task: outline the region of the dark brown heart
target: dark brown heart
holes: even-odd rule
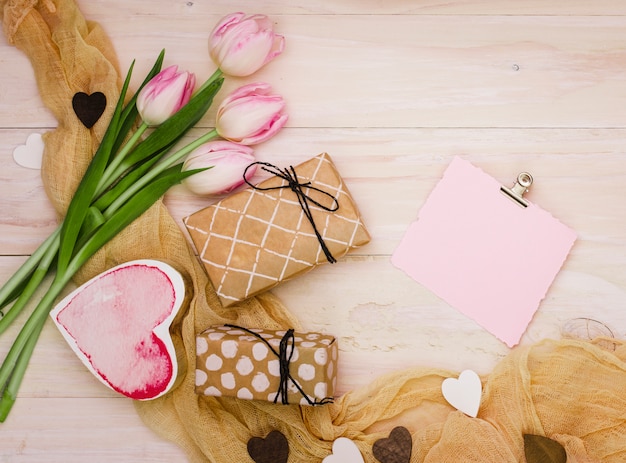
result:
[[[73,97],[72,102],[72,106],[76,115],[86,128],[91,128],[99,119],[103,113],[106,107],[106,96],[101,92],[96,92],[90,95],[83,92],[78,92]]]
[[[567,455],[563,446],[559,443],[549,438],[540,435],[524,434],[524,450],[527,463],[566,463],[567,459]]]
[[[266,437],[266,438],[254,437],[249,440],[247,445],[248,453],[255,463],[287,463],[289,452],[289,446],[286,438],[280,431],[271,431]]]
[[[388,438],[378,439],[373,446],[373,453],[376,459],[383,463],[409,463],[412,451],[412,436],[405,427],[399,426],[392,430]]]

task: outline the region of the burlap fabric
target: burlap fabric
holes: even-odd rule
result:
[[[341,435],[355,440],[367,462],[375,461],[371,445],[399,424],[410,430],[413,438],[412,462],[460,462],[503,463],[524,461],[522,433],[543,434],[565,445],[569,462],[626,462],[626,345],[619,341],[589,342],[568,340],[545,341],[533,346],[515,349],[484,380],[485,385],[478,419],[470,418],[450,408],[440,394],[441,382],[450,372],[421,369],[403,371],[383,377],[364,388],[344,395],[333,405],[321,407],[279,406],[264,402],[198,397],[194,392],[193,366],[187,369],[179,388],[155,401],[137,403],[137,411],[149,427],[184,448],[193,462],[251,462],[245,448],[251,436],[263,436],[276,429],[289,438],[290,462],[318,462],[330,454],[332,441]],[[7,39],[30,58],[43,100],[58,120],[58,128],[45,134],[45,156],[42,174],[45,189],[61,216],[103,132],[112,106],[90,131],[80,124],[70,106],[74,92],[104,92],[109,102],[116,101],[121,77],[112,45],[99,25],[86,21],[72,0],[0,0],[4,31]],[[192,366],[196,333],[213,324],[231,323],[274,329],[299,325],[271,295],[260,296],[228,310],[222,309],[181,231],[160,202],[117,237],[85,267],[77,279],[77,284],[118,263],[138,258],[154,258],[169,261],[183,274],[193,289],[193,297],[183,318],[173,328],[179,353]]]

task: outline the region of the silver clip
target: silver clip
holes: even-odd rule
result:
[[[527,172],[523,172],[518,175],[517,180],[514,186],[509,188],[502,186],[501,188],[501,192],[515,201],[522,207],[527,207],[528,203],[523,197],[533,183],[533,179],[531,175]]]

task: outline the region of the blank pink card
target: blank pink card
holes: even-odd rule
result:
[[[511,347],[518,343],[576,240],[576,233],[539,207],[529,202],[524,208],[500,191],[501,185],[493,178],[468,162],[455,157],[419,212],[418,220],[412,223],[392,256],[393,264]]]

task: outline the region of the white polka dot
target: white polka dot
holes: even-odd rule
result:
[[[227,334],[232,335],[244,335],[245,333],[244,331],[240,330],[232,329],[234,330],[231,330],[227,331]]]
[[[314,354],[314,358],[315,362],[319,365],[325,365],[328,361],[328,357],[327,350],[323,348],[319,348],[315,350]]]
[[[317,343],[310,341],[305,341],[301,343],[300,346],[306,348],[310,348],[315,347]]]
[[[266,333],[262,332],[264,333],[258,333],[260,334],[262,338],[267,339],[273,338],[275,336],[271,333]]]
[[[195,385],[197,386],[201,386],[205,384],[208,379],[208,375],[202,370],[196,369],[195,374]]]
[[[250,390],[244,387],[244,388],[239,389],[236,395],[237,395],[237,397],[241,399],[245,399],[249,400],[253,399],[253,395]]]
[[[254,367],[251,360],[248,356],[243,356],[237,361],[236,368],[236,369],[240,375],[244,376],[248,375],[253,371]]]
[[[224,388],[229,389],[234,389],[236,385],[235,378],[233,374],[234,373],[228,372],[227,373],[223,373],[221,376],[221,383]]]
[[[296,383],[291,380],[289,380],[288,383],[288,388],[287,386],[288,391],[294,394],[299,393],[299,390]]]
[[[314,366],[309,364],[301,364],[298,368],[298,376],[303,380],[308,381],[312,380],[315,376],[316,371]]]
[[[320,341],[321,343],[326,345],[330,345],[332,341],[332,339],[326,338],[325,339],[321,339]]]
[[[302,338],[298,336],[294,336],[293,340],[297,343],[299,343],[303,341],[303,339]]]
[[[277,392],[271,392],[268,396],[267,400],[270,402],[274,402],[277,396]]]
[[[303,396],[300,400],[300,405],[310,405],[309,401],[304,397]]]
[[[213,386],[210,386],[204,390],[204,395],[209,396],[214,396],[218,397],[222,396],[222,392],[220,390]]]
[[[274,339],[269,339],[268,343],[273,346],[277,348],[280,346],[281,339],[277,338],[272,338]]]
[[[327,377],[332,377],[334,373],[334,362],[332,361],[330,362],[329,363],[327,369]]]
[[[290,359],[291,362],[296,362],[299,358],[300,353],[298,348],[296,345],[293,349],[293,353],[291,355],[291,346],[289,346],[287,352],[287,358]]]
[[[316,398],[322,399],[326,397],[327,397],[328,391],[328,387],[326,383],[322,382],[315,384],[314,390],[314,394]]]
[[[276,335],[282,338],[286,333],[286,331],[282,330],[280,330],[275,332]]]
[[[216,341],[221,339],[224,337],[224,333],[217,332],[213,332],[208,335],[209,340]]]
[[[205,363],[206,367],[207,370],[212,371],[217,371],[221,369],[223,364],[223,360],[218,355],[214,354],[212,354],[207,358]]]
[[[222,326],[218,327],[218,329],[223,331],[227,331],[231,329],[230,327],[223,325],[225,326]]]
[[[222,343],[221,348],[222,353],[225,358],[233,358],[236,356],[238,347],[238,343],[235,341],[231,340],[227,340]]]
[[[258,372],[254,377],[252,381],[252,386],[256,392],[263,392],[267,390],[270,385],[269,379],[267,377],[264,373],[260,372]]]
[[[315,340],[319,339],[320,335],[317,333],[309,333],[306,335],[306,339],[309,340]]]
[[[258,338],[254,337],[256,336],[248,335],[244,335],[239,337],[239,341],[242,342],[254,342],[258,341]]]
[[[207,340],[203,337],[198,337],[196,340],[196,353],[199,354],[203,354],[207,352],[208,350],[208,344]]]
[[[267,363],[268,367],[268,371],[271,375],[276,377],[280,377],[280,363],[277,359],[275,360],[271,360]]]
[[[263,345],[265,344],[258,342],[260,343],[255,343],[252,349],[253,356],[255,360],[260,361],[264,360],[267,357],[269,350],[266,345]]]

